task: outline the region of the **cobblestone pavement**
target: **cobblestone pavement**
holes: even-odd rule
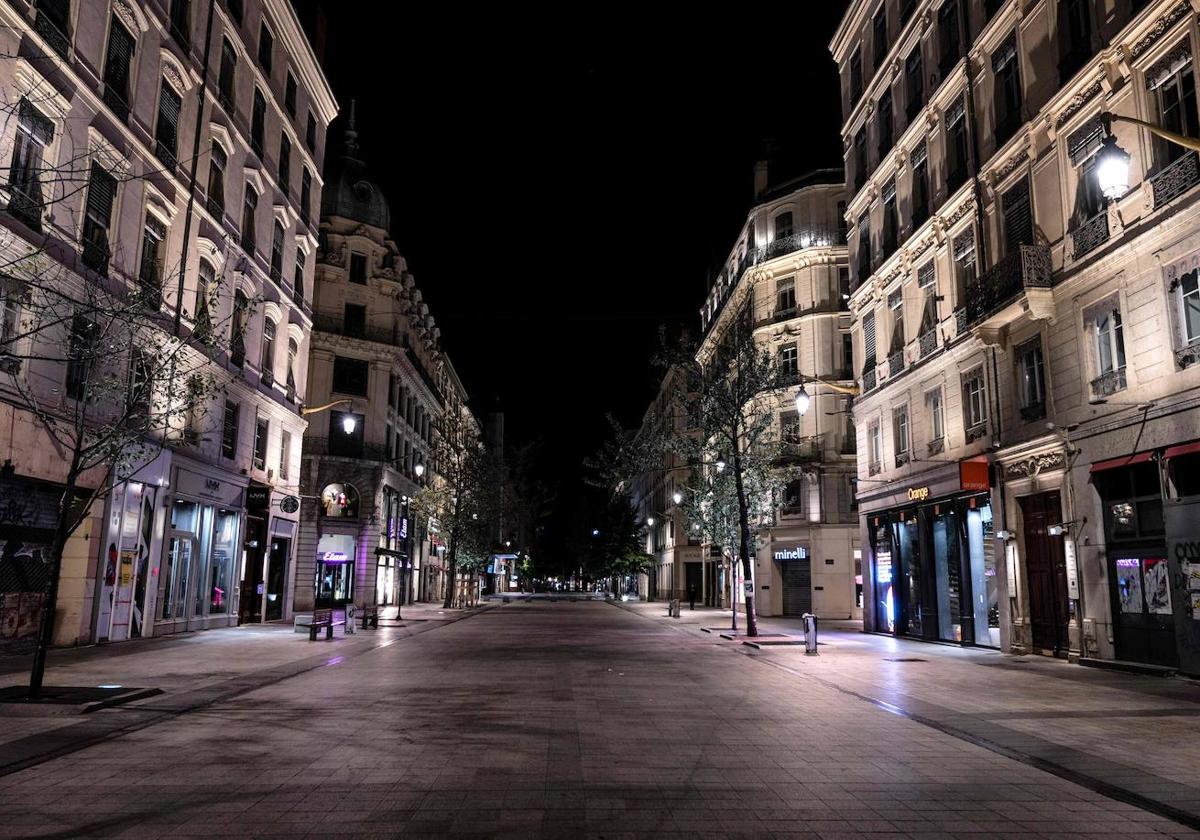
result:
[[[1183,821],[1193,792],[1177,753],[1172,764],[1156,727],[1176,724],[1174,715],[1133,715],[1114,726],[1129,775],[1109,781],[1118,799],[1100,792],[1091,777],[1114,762],[1093,749],[1108,718],[1088,714],[1124,701],[1132,711],[1190,709],[1192,686],[1172,680],[1146,691],[1123,682],[1147,680],[1057,664],[1003,665],[1004,656],[912,645],[855,634],[832,634],[815,659],[793,649],[756,652],[698,631],[698,622],[668,621],[660,604],[624,610],[602,603],[536,602],[503,605],[415,636],[384,638],[384,629],[325,646],[326,663],[231,693],[204,686],[211,696],[169,713],[164,706],[176,693],[88,715],[99,721],[136,722],[92,746],[0,776],[0,837],[472,837],[973,837],[1199,836],[1154,803],[1147,809],[1120,798],[1124,786],[1156,773]],[[1074,754],[1095,759],[1072,779],[1057,765],[1040,770],[1035,756],[966,731],[976,720],[1033,736],[1025,743],[1039,749],[1065,725],[1086,737]],[[1194,750],[1196,716],[1183,716],[1193,726],[1170,750]],[[160,717],[137,722],[157,701]]]

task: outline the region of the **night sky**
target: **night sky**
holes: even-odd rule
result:
[[[355,97],[362,156],[390,202],[394,237],[442,330],[443,341],[479,415],[504,410],[510,444],[541,439],[544,471],[570,496],[582,458],[596,450],[607,428],[605,413],[636,426],[657,386],[657,373],[650,364],[660,326],[696,328],[708,283],[732,245],[752,203],[752,166],[770,148],[773,184],[812,168],[841,165],[836,72],[827,49],[845,2],[793,3],[787,15],[765,7],[741,6],[741,24],[645,11],[620,15],[611,7],[523,15],[508,5],[481,14],[452,6],[456,14],[438,19],[418,4],[372,4],[369,19],[360,3],[327,4],[327,72],[344,112]],[[329,156],[340,151],[342,118],[330,127]]]

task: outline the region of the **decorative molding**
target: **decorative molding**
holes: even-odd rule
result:
[[[1181,0],[1154,23],[1147,33],[1129,48],[1129,53],[1132,58],[1136,58],[1148,49],[1158,40],[1177,22],[1189,12],[1190,6],[1188,0]]]
[[[964,201],[947,215],[943,217],[943,224],[946,229],[950,228],[966,215],[974,209],[974,199],[969,199]]]
[[[1159,59],[1145,71],[1145,78],[1148,86],[1152,89],[1165,80],[1174,70],[1186,65],[1191,58],[1191,47],[1190,38],[1185,36],[1181,39]]]
[[[1015,153],[996,170],[994,176],[994,181],[999,182],[1005,178],[1021,164],[1029,161],[1029,152],[1027,146]]]
[[[1065,463],[1065,455],[1060,451],[1032,456],[1026,459],[1008,463],[1005,467],[1005,474],[1009,477],[1015,478],[1024,477],[1035,477],[1043,471],[1062,468]]]
[[[146,27],[142,26],[138,18],[131,5],[124,0],[113,0],[112,7],[114,13],[131,32],[138,32],[145,31]]]
[[[162,71],[164,77],[181,96],[192,86],[185,76],[182,67],[170,52],[163,49],[160,56],[160,63]]]
[[[1093,82],[1070,99],[1063,110],[1057,116],[1054,121],[1055,129],[1059,128],[1070,119],[1092,99],[1101,93],[1102,87],[1102,75],[1096,78]]]

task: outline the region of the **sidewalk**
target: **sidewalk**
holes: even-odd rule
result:
[[[860,700],[998,753],[1043,769],[1109,796],[1200,827],[1200,738],[1200,682],[1090,668],[1047,657],[1007,655],[994,650],[927,643],[863,633],[851,622],[821,622],[818,656],[806,656],[802,646],[771,647],[759,650],[700,631],[702,627],[729,627],[730,611],[708,608],[682,611],[680,619],[667,618],[667,602],[629,602],[616,605],[687,635],[703,638],[763,664],[841,691],[848,703]],[[760,632],[803,635],[800,621],[787,618],[762,618]]]
[[[334,664],[493,608],[486,605],[467,610],[443,610],[440,604],[415,604],[402,607],[402,620],[396,621],[396,607],[381,609],[379,629],[362,630],[360,620],[349,636],[339,624],[332,640],[326,640],[322,631],[312,643],[307,632],[297,633],[290,621],[193,632],[117,643],[50,651],[45,685],[99,686],[104,685],[160,689],[159,695],[120,706],[121,715],[81,715],[74,706],[0,704],[0,775],[43,760],[157,721],[165,716],[182,714],[330,664]],[[28,683],[31,656],[0,658],[0,687]]]

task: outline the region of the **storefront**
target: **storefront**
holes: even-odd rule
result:
[[[226,474],[174,466],[166,500],[168,513],[161,562],[157,577],[155,617],[155,635],[236,624],[238,603],[237,582],[241,574],[244,515],[245,478],[238,480]]]
[[[156,556],[161,545],[155,538],[156,502],[160,488],[156,482],[136,481],[119,482],[112,490],[108,500],[107,533],[102,551],[94,637],[98,641],[119,641],[144,636],[149,629],[147,601],[151,557]]]
[[[885,498],[905,503],[865,513],[870,550],[871,604],[864,610],[868,629],[919,639],[996,647],[1000,645],[999,616],[999,584],[992,512],[985,460],[960,463],[956,490],[950,490],[944,481],[912,486]]]
[[[18,476],[0,476],[0,602],[0,652],[15,653],[31,650],[39,627],[48,579],[48,567],[44,557],[52,542],[62,490],[61,486]]]
[[[294,520],[284,518],[277,513],[295,514],[300,503],[293,497],[278,493],[266,485],[251,482],[247,490],[246,499],[247,521],[245,543],[245,564],[241,584],[239,623],[255,623],[280,620],[287,617],[286,605],[290,600],[288,593],[296,525]]]

